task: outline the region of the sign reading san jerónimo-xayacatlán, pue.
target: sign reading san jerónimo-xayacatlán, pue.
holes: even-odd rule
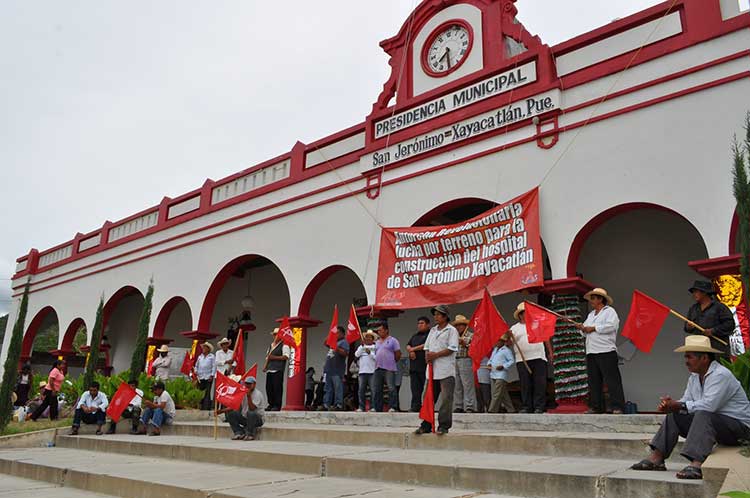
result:
[[[539,204],[538,187],[467,221],[453,225],[437,227],[384,228],[381,233],[377,286],[376,305],[391,308],[414,308],[430,306],[439,303],[455,303],[480,299],[485,286],[493,296],[539,285],[543,282],[542,249],[539,224]]]

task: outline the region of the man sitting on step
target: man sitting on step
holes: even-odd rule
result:
[[[143,403],[146,407],[141,418],[141,425],[139,428],[139,434],[147,434],[147,426],[151,426],[150,436],[156,436],[160,435],[161,426],[165,424],[170,424],[174,418],[176,410],[174,402],[169,393],[165,390],[165,386],[163,382],[157,381],[152,388],[154,395],[153,401],[143,399]]]
[[[692,335],[685,338],[685,345],[674,350],[684,353],[686,368],[691,372],[684,395],[680,400],[673,400],[670,396],[662,397],[658,407],[659,411],[668,414],[660,429],[650,444],[652,451],[648,458],[632,466],[633,470],[647,470],[666,471],[664,461],[670,456],[678,441],[679,435],[687,438],[680,454],[692,462],[675,476],[680,479],[702,479],[701,467],[716,443],[735,447],[743,440],[750,440],[750,402],[740,383],[729,370],[716,361],[716,355],[722,352],[712,348],[708,336]]]
[[[232,410],[229,408],[223,408],[216,411],[216,415],[227,413],[227,419],[233,432],[232,440],[253,440],[257,437],[257,429],[263,425],[266,402],[265,397],[261,391],[256,388],[256,379],[252,376],[248,376],[244,381],[248,389],[246,396],[243,399],[240,410]]]
[[[141,414],[141,408],[143,393],[144,392],[137,387],[138,384],[136,380],[131,379],[128,383],[129,386],[134,389],[137,395],[129,404],[127,408],[121,413],[121,418],[126,419],[131,419],[131,434],[137,434]],[[116,430],[116,422],[112,419],[106,434],[115,434]]]
[[[99,391],[100,386],[98,382],[93,381],[90,386],[88,391],[82,395],[77,405],[70,435],[78,435],[78,433],[81,422],[88,424],[96,424],[97,428],[96,435],[102,435],[102,427],[106,419],[106,410],[108,405],[108,401],[107,397],[104,393]]]

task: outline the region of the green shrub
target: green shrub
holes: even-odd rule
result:
[[[733,363],[722,358],[721,363],[733,373],[733,374],[739,381],[749,398],[750,396],[750,350],[742,355],[737,357]]]

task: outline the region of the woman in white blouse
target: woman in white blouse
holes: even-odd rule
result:
[[[576,327],[585,335],[587,368],[589,391],[589,409],[587,413],[605,413],[604,393],[603,388],[607,384],[612,414],[622,414],[625,403],[621,377],[618,365],[616,338],[619,327],[619,317],[612,306],[613,300],[604,288],[595,288],[583,296],[590,303],[592,310],[584,322]]]

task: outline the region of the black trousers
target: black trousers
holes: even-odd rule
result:
[[[314,390],[312,389],[308,389],[306,390],[305,391],[305,406],[307,407],[311,407],[313,406],[314,396]]]
[[[412,412],[419,412],[422,405],[422,396],[424,389],[426,378],[426,373],[423,369],[422,371],[410,371],[411,402],[410,408]]]
[[[47,407],[49,407],[49,412],[50,420],[58,420],[58,405],[57,394],[49,390],[45,390],[44,393],[45,395],[43,401],[31,415],[31,419],[35,421],[40,417]]]
[[[670,456],[678,441],[678,435],[686,438],[681,455],[691,461],[698,461],[703,462],[713,450],[715,443],[727,446],[738,446],[741,440],[750,439],[750,429],[738,420],[724,415],[703,411],[699,411],[690,414],[669,413],[666,417],[660,429],[651,442],[651,448],[659,450],[665,459]]]
[[[213,379],[209,378],[210,379],[205,379],[199,380],[199,389],[204,390],[204,396],[200,403],[201,410],[212,410],[213,408],[211,398],[211,388]]]
[[[537,410],[546,411],[547,366],[547,362],[541,359],[534,359],[526,362],[531,370],[530,374],[522,362],[516,363],[519,379],[521,391],[522,409],[533,411]]]
[[[266,375],[266,389],[269,407],[268,410],[280,410],[283,402],[283,393],[284,369],[276,372],[268,372]]]
[[[589,407],[594,411],[600,413],[605,412],[604,390],[603,389],[606,383],[610,397],[611,410],[623,410],[625,401],[621,377],[618,364],[618,359],[616,351],[612,351],[606,353],[590,354],[586,354],[589,391]]]

